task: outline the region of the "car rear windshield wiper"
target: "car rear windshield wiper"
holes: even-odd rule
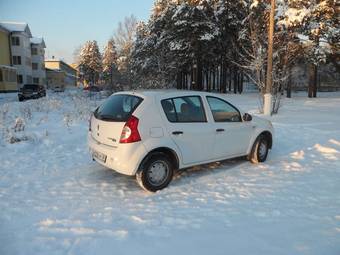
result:
[[[101,120],[114,121],[122,121],[121,118],[118,118],[114,116],[110,115],[105,115],[97,114],[97,117],[95,114],[95,117]]]

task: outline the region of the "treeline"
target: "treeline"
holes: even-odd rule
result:
[[[172,1],[160,0],[155,3],[152,14],[148,22],[139,24],[137,31],[135,45],[131,55],[131,68],[136,86],[148,87],[169,86],[199,90],[208,90],[242,92],[243,79],[249,79],[255,83],[262,92],[264,88],[266,74],[268,17],[270,9],[270,1],[256,0],[252,1],[194,0],[184,0]],[[339,30],[335,11],[336,1],[324,1],[282,0],[277,2],[275,20],[274,47],[274,65],[273,69],[274,83],[274,93],[287,88],[289,93],[289,79],[292,66],[298,61],[303,61],[310,66],[310,96],[316,96],[316,76],[318,64],[331,62],[339,68],[336,57],[339,52]]]
[[[268,19],[270,8],[270,0],[179,0],[175,1],[157,0],[154,5],[150,18],[147,22],[134,23],[136,29],[131,29],[122,37],[116,36],[116,43],[118,38],[125,38],[117,48],[116,60],[112,62],[120,76],[120,81],[133,88],[153,88],[176,87],[180,89],[186,89],[241,93],[243,89],[243,80],[250,80],[257,85],[260,91],[264,90],[266,76]],[[318,72],[318,66],[322,63],[331,63],[339,70],[339,28],[337,22],[336,1],[330,0],[313,0],[309,1],[299,0],[279,0],[276,6],[274,41],[273,68],[273,95],[279,95],[285,88],[289,97],[291,73],[292,68],[297,62],[301,62],[309,66],[309,96],[316,96],[316,84]],[[121,32],[125,30],[120,24]]]

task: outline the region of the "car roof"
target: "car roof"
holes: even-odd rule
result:
[[[127,94],[139,96],[144,97],[142,98],[149,97],[156,97],[160,98],[175,97],[185,96],[196,95],[200,95],[205,96],[209,95],[213,96],[217,96],[220,94],[214,93],[201,91],[187,90],[167,89],[152,89],[148,90],[134,90],[118,92],[117,94]]]

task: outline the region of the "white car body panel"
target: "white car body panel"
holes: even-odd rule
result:
[[[175,90],[157,90],[155,91],[140,91],[120,92],[113,95],[132,95],[137,96],[143,99],[142,103],[136,108],[132,115],[139,119],[138,129],[141,139],[139,142],[123,144],[119,143],[120,135],[126,122],[116,122],[99,120],[92,116],[90,125],[91,129],[88,135],[88,142],[91,153],[97,157],[102,154],[107,156],[105,163],[93,156],[96,161],[101,164],[120,173],[128,175],[135,175],[139,168],[142,161],[150,152],[161,148],[165,148],[169,149],[175,153],[178,160],[178,168],[184,168],[192,166],[230,158],[248,155],[256,138],[264,131],[270,132],[273,136],[273,129],[270,121],[254,116],[252,121],[232,122],[215,122],[207,100],[205,96],[212,96],[224,100],[225,98],[218,94],[203,92]],[[169,122],[161,105],[161,100],[171,98],[180,97],[183,96],[200,96],[204,107],[207,122],[191,123],[173,123]],[[172,135],[173,131],[182,131],[184,134]],[[217,132],[216,129],[224,129],[224,132]],[[240,111],[242,117],[244,113]]]

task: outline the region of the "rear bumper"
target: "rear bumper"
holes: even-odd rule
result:
[[[94,151],[101,153],[106,155],[106,161],[104,162],[94,158],[98,163],[113,170],[122,174],[131,176],[135,175],[142,160],[147,153],[147,152],[142,142],[133,143],[129,144],[120,144],[116,147],[109,146],[104,144],[100,143],[93,138],[90,132],[88,134],[88,146],[92,157]]]
[[[21,99],[33,99],[40,96],[39,94],[18,94],[18,98]]]

